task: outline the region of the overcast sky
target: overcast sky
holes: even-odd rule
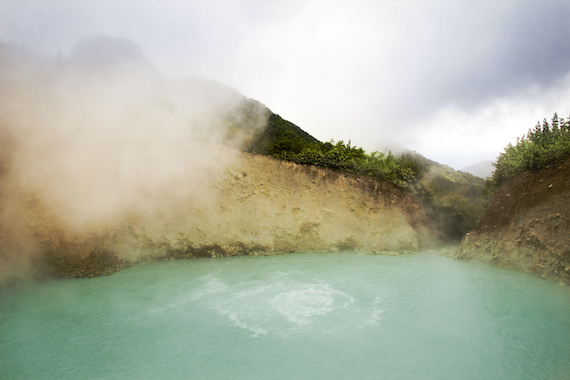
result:
[[[149,59],[166,75],[173,78],[198,76],[214,79],[266,104],[272,111],[293,122],[321,140],[344,139],[372,151],[397,143],[458,169],[482,160],[494,160],[508,142],[512,142],[545,117],[550,118],[555,111],[566,118],[570,111],[570,0],[564,0],[264,0],[0,0],[0,39],[47,54],[68,54],[74,43],[85,37],[103,35],[130,39],[141,47]]]

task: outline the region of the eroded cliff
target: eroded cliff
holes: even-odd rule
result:
[[[81,42],[69,59],[52,60],[0,42],[0,112],[0,282],[9,282],[28,275],[80,277],[111,273],[134,262],[155,259],[348,250],[404,252],[424,248],[447,233],[429,231],[426,210],[444,210],[446,217],[462,216],[445,202],[435,202],[441,192],[443,201],[450,199],[447,186],[440,186],[429,194],[431,202],[418,202],[411,192],[382,181],[383,176],[361,177],[332,170],[294,164],[244,152],[271,153],[269,146],[315,144],[319,141],[259,103],[217,83],[205,80],[168,80],[153,68],[134,44],[121,39],[102,37]],[[446,230],[449,223],[441,223],[433,229]]]
[[[163,198],[158,208],[155,201],[149,209],[140,208],[104,224],[69,225],[58,219],[55,211],[33,201],[29,194],[27,198],[27,219],[22,231],[26,231],[26,243],[34,252],[27,262],[11,260],[12,270],[3,274],[6,277],[17,274],[16,268],[31,270],[37,275],[52,275],[68,277],[93,276],[110,273],[137,261],[176,258],[271,254],[314,251],[362,250],[372,252],[391,252],[418,251],[427,241],[426,220],[422,210],[409,193],[393,186],[370,179],[351,176],[332,171],[280,161],[264,156],[233,152],[235,159],[228,167],[211,172],[212,176],[200,184],[202,191],[186,198]],[[8,236],[4,236],[4,248],[10,240]]]
[[[515,179],[508,182],[499,187],[479,225],[464,238],[457,252],[457,257],[461,259],[472,259],[515,270],[534,274],[546,278],[555,279],[570,285],[570,157],[561,162],[553,164],[540,171],[528,172]]]

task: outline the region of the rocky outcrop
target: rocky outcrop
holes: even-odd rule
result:
[[[429,244],[424,208],[407,192],[376,180],[275,160],[266,156],[241,153],[251,151],[257,136],[275,137],[267,127],[271,113],[265,106],[221,85],[202,80],[171,81],[161,77],[148,63],[137,46],[122,39],[96,38],[79,43],[68,59],[47,61],[0,43],[0,95],[4,95],[0,108],[0,285],[30,274],[35,276],[86,277],[111,273],[135,262],[147,260],[317,251],[360,250],[374,252],[416,251]],[[291,123],[281,120],[278,126],[286,125],[301,138],[309,136]]]
[[[35,257],[36,269],[52,275],[68,277],[81,277],[107,274],[138,261],[201,257],[218,257],[240,255],[262,255],[295,252],[322,252],[348,250],[376,252],[408,252],[420,250],[427,242],[426,220],[421,208],[409,194],[391,185],[364,178],[354,177],[332,171],[280,161],[261,155],[240,154],[237,160],[218,174],[217,179],[205,184],[201,197],[163,203],[159,209],[124,216],[120,223],[84,230],[65,229],[49,219],[34,219],[33,233],[42,254]]]
[[[502,267],[533,274],[546,278],[554,279],[570,285],[570,157],[564,161],[552,165],[540,171],[528,172],[513,180],[502,185],[497,191],[479,225],[464,238],[457,252],[457,258],[481,261]]]

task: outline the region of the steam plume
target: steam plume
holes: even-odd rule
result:
[[[258,125],[251,125],[241,133],[228,134],[232,123],[244,118],[239,113],[246,99],[237,92],[203,80],[170,81],[162,77],[144,57],[137,46],[125,40],[100,37],[80,42],[67,60],[46,59],[7,44],[0,44],[0,145],[0,228],[0,257],[5,267],[26,262],[46,246],[46,239],[54,240],[54,229],[65,239],[70,235],[100,233],[130,220],[154,220],[155,224],[181,201],[199,203],[216,201],[209,185],[236,156],[236,149],[249,137],[245,131],[254,131],[265,124],[266,109],[259,108]]]

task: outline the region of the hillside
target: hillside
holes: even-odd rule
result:
[[[199,79],[169,80],[153,69],[137,46],[124,40],[101,38],[80,43],[69,59],[41,58],[5,43],[0,46],[0,93],[5,100],[0,105],[0,278],[2,284],[28,275],[78,277],[108,274],[132,263],[145,260],[316,251],[359,250],[371,252],[410,252],[454,241],[475,222],[470,202],[481,193],[472,178],[424,159],[380,153],[368,155],[361,149],[342,142],[322,143],[292,123],[271,112],[266,106],[214,81]]]
[[[483,178],[490,178],[492,175],[494,170],[493,161],[486,160],[475,164],[470,165],[462,169],[463,172],[466,172],[478,177]]]
[[[484,180],[467,173],[456,171],[444,165],[431,161],[423,159],[426,163],[426,172],[413,188],[414,195],[421,201],[438,240],[445,243],[457,244],[478,222],[485,208],[484,190],[485,184]]]
[[[369,179],[356,178],[310,166],[303,166],[258,155],[227,153],[232,155],[232,164],[209,172],[199,192],[183,199],[172,198],[157,200],[149,199],[147,208],[119,215],[107,223],[85,225],[81,228],[64,224],[49,206],[39,203],[30,204],[24,210],[28,217],[22,224],[29,239],[27,244],[36,248],[25,263],[10,262],[11,272],[2,274],[4,281],[20,275],[14,268],[31,269],[36,276],[49,275],[68,277],[95,276],[112,272],[137,261],[197,257],[215,257],[239,255],[261,255],[297,252],[327,252],[343,250],[357,250],[376,253],[389,252],[415,252],[430,244],[427,219],[416,201],[401,189]],[[3,246],[17,242],[4,235]],[[152,207],[151,202],[158,202],[159,207]]]
[[[501,267],[534,274],[546,278],[556,279],[570,285],[570,156],[564,160],[550,165],[540,171],[529,171],[513,179],[505,181],[497,190],[478,226],[465,237],[457,252],[457,258],[481,261]]]

